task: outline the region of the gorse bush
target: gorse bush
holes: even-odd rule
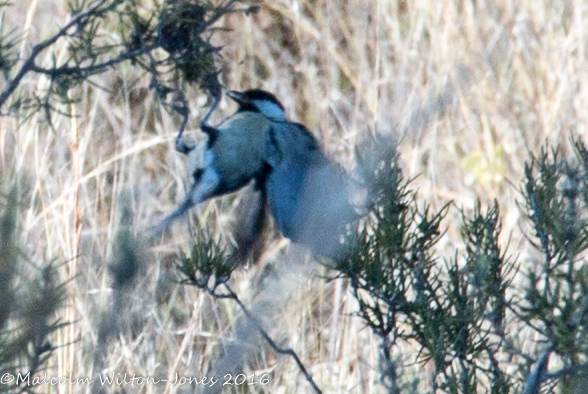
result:
[[[538,393],[548,387],[558,387],[561,392],[579,392],[586,380],[588,350],[586,346],[587,292],[585,254],[587,247],[588,179],[586,146],[575,140],[576,157],[567,159],[560,148],[542,152],[528,163],[521,189],[522,201],[520,206],[529,224],[527,236],[538,252],[526,262],[506,254],[500,247],[500,213],[497,203],[484,210],[478,202],[472,214],[461,210],[464,247],[449,258],[438,257],[435,246],[443,236],[443,221],[450,206],[445,206],[437,211],[426,205],[420,207],[416,192],[410,189],[410,181],[403,178],[395,150],[371,159],[369,164],[359,156],[369,196],[368,210],[358,232],[350,234],[346,241],[349,249],[345,257],[327,266],[348,282],[358,305],[357,314],[380,340],[380,363],[381,383],[389,393],[420,392],[424,387],[433,392],[464,393]],[[188,256],[183,255],[180,270],[187,283],[212,292],[228,279],[226,259],[218,259],[218,249],[207,236]],[[405,378],[407,366],[416,362],[428,370],[425,383]],[[418,347],[414,355],[393,356],[395,347],[401,340]],[[220,292],[216,296],[223,298],[235,296]],[[536,338],[532,345],[526,342],[529,337]]]
[[[73,0],[67,2],[68,13],[73,17],[52,36],[33,46],[25,59],[19,59],[17,54],[19,39],[17,32],[4,32],[4,23],[0,24],[0,56],[3,60],[0,65],[5,85],[0,93],[0,107],[3,113],[18,114],[26,116],[42,111],[50,123],[53,113],[69,113],[66,106],[78,101],[78,89],[82,83],[91,82],[93,77],[128,63],[140,69],[151,78],[150,87],[165,108],[187,120],[188,110],[185,93],[190,84],[200,85],[216,96],[220,94],[216,63],[221,49],[212,45],[213,26],[222,16],[237,12],[255,12],[255,1],[229,0],[216,5],[200,0],[169,0],[153,3],[151,7],[144,6],[133,0]],[[23,78],[30,73],[44,75],[47,79],[46,86],[38,89],[21,89]],[[39,59],[44,52],[52,53],[52,63],[45,65],[39,63]],[[57,52],[61,44],[66,45],[67,55],[58,59]],[[9,7],[10,3],[2,2],[0,8]],[[104,34],[111,29],[117,34]]]
[[[464,222],[461,233],[465,242],[465,254],[442,260],[436,255],[435,246],[443,236],[442,223],[450,206],[434,211],[429,206],[419,207],[416,192],[410,189],[410,182],[403,179],[396,155],[381,160],[366,179],[372,196],[371,208],[364,227],[357,238],[349,240],[351,248],[349,254],[334,266],[348,280],[359,305],[358,314],[381,340],[380,355],[382,382],[390,392],[403,392],[411,385],[402,386],[400,363],[416,361],[423,365],[430,364],[433,372],[428,376],[433,391],[474,393],[485,383],[491,382],[491,392],[508,392],[509,382],[497,359],[500,352],[499,337],[491,334],[502,329],[506,310],[506,289],[512,278],[512,265],[500,250],[498,239],[500,228],[497,204],[484,213],[478,203],[471,220],[462,212]],[[391,354],[398,340],[416,344],[418,357],[414,360],[395,360]]]
[[[0,374],[3,378],[0,388],[0,392],[18,393],[29,390],[22,382],[33,382],[37,373],[43,371],[48,360],[55,355],[56,346],[52,338],[57,331],[67,325],[60,317],[60,309],[64,306],[66,293],[65,284],[58,281],[57,269],[58,265],[54,262],[42,265],[28,261],[24,252],[19,244],[19,231],[17,223],[18,201],[16,189],[12,189],[8,194],[2,193],[0,197],[0,351]]]
[[[538,253],[527,261],[507,256],[500,246],[500,217],[497,202],[485,211],[477,204],[471,217],[462,210],[464,251],[457,250],[454,257],[441,260],[432,249],[442,235],[442,223],[447,207],[433,213],[429,207],[419,208],[415,192],[408,189],[410,183],[403,180],[395,156],[382,161],[368,180],[372,196],[372,206],[364,228],[352,242],[349,255],[334,266],[349,282],[359,305],[358,314],[381,340],[381,367],[383,384],[392,392],[402,392],[398,377],[402,369],[390,354],[398,341],[414,342],[418,349],[416,360],[404,360],[432,366],[429,378],[431,390],[456,393],[490,392],[494,393],[539,392],[545,388],[557,386],[563,392],[580,392],[586,381],[587,362],[586,343],[586,250],[588,246],[588,156],[585,144],[575,139],[575,156],[567,158],[561,148],[542,151],[527,163],[521,189],[522,201],[519,206],[529,225],[526,236]],[[533,338],[536,343],[531,346],[520,338]]]
[[[564,392],[580,392],[585,389],[587,367],[586,363],[588,310],[587,298],[586,251],[588,247],[588,154],[585,144],[578,139],[574,141],[575,156],[567,158],[560,149],[544,150],[525,167],[525,178],[522,190],[523,200],[521,207],[531,225],[530,241],[539,254],[526,270],[523,291],[518,294],[518,302],[510,307],[517,318],[533,331],[540,344],[537,355],[525,355],[528,361],[534,364],[527,378],[526,392],[536,392],[542,383],[558,384]]]

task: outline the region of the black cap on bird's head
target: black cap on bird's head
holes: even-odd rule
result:
[[[230,91],[226,94],[239,105],[238,112],[246,111],[257,112],[273,120],[282,121],[286,120],[284,107],[274,95],[266,91],[259,89],[251,89],[240,92],[238,91]]]

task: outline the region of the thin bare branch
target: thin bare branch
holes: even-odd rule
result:
[[[60,38],[66,35],[69,30],[81,22],[85,18],[96,12],[99,8],[105,4],[109,0],[97,0],[94,4],[90,6],[85,10],[73,16],[69,22],[50,38],[34,46],[29,56],[15,76],[8,84],[5,90],[0,95],[0,108],[2,108],[7,100],[14,92],[19,85],[26,74],[34,69],[37,56],[53,44]]]

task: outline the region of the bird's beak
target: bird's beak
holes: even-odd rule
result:
[[[227,95],[237,103],[239,104],[243,104],[247,102],[246,101],[242,92],[232,90],[227,92]]]

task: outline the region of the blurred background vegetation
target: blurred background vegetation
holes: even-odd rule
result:
[[[383,294],[366,266],[355,262],[375,249],[369,236],[379,233],[377,220],[347,260],[338,262],[333,270],[319,264],[271,231],[258,262],[232,272],[229,284],[278,344],[294,350],[322,392],[419,392],[449,390],[453,378],[456,392],[511,392],[547,390],[581,393],[583,380],[567,378],[585,370],[585,271],[586,157],[585,148],[588,100],[587,27],[588,5],[581,1],[506,1],[280,0],[260,2],[197,2],[207,7],[232,4],[237,13],[223,8],[213,24],[185,33],[201,37],[202,57],[172,64],[160,63],[161,53],[182,54],[196,50],[170,33],[186,26],[165,24],[165,10],[174,9],[182,16],[181,1],[104,1],[111,10],[36,54],[36,69],[23,76],[14,92],[0,108],[1,249],[0,264],[0,341],[19,345],[5,348],[1,372],[28,369],[54,376],[93,377],[112,373],[165,378],[212,375],[235,342],[252,343],[238,303],[177,283],[185,279],[175,265],[188,275],[193,256],[204,257],[193,244],[202,237],[197,228],[206,228],[209,245],[230,250],[235,227],[247,205],[248,190],[206,203],[157,244],[143,244],[141,235],[182,198],[189,183],[183,157],[174,151],[174,139],[189,106],[187,133],[196,139],[204,138],[197,128],[210,98],[200,86],[215,89],[208,76],[218,69],[221,83],[231,89],[262,88],[278,95],[290,117],[310,128],[332,159],[350,171],[357,168],[356,149],[377,134],[395,152],[386,163],[399,175],[385,194],[403,196],[383,211],[406,222],[406,230],[422,229],[420,274],[405,283],[428,283],[422,293],[437,300],[437,309],[420,304],[418,318],[410,319],[420,295],[410,294],[399,305],[393,288],[378,308],[362,297],[362,291]],[[77,11],[101,2],[20,0],[3,7],[0,52],[3,93],[36,45],[57,33]],[[250,356],[243,373],[270,378],[266,386],[233,386],[233,392],[299,393],[313,391],[295,361],[260,342]],[[453,301],[479,295],[483,305],[457,311],[471,313],[485,344],[504,353],[485,353],[487,377],[470,384],[480,372],[468,364],[473,347],[448,346],[464,337],[437,335],[437,343],[427,343],[416,328],[439,327],[449,330],[472,321],[451,321],[456,311]],[[113,58],[125,52],[130,55],[114,67],[92,74],[90,58]],[[38,392],[95,392],[99,386],[62,385],[38,387]],[[64,63],[90,67],[86,73],[51,75],[42,71]],[[217,123],[235,109],[226,99],[211,121]],[[489,278],[484,270],[501,260],[504,276]],[[398,321],[389,327],[374,319],[373,309]],[[194,392],[195,387],[164,385],[165,393]],[[155,45],[160,52],[140,57],[132,51]],[[410,255],[410,239],[401,251],[388,251],[381,256]],[[144,384],[137,392],[160,393],[163,386]],[[522,305],[499,313],[501,298]],[[412,260],[407,258],[388,272],[390,280]],[[434,278],[457,285],[439,293]],[[83,45],[90,38],[101,46],[97,52]],[[113,385],[104,392],[136,389]],[[480,264],[480,249],[492,258]],[[453,352],[431,352],[438,345]]]

